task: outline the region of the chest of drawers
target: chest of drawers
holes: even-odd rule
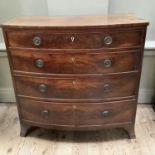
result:
[[[137,98],[138,93],[145,38],[146,32],[147,22],[130,15],[122,16],[104,16],[86,17],[24,17],[13,20],[2,25],[5,40],[13,79],[18,109],[21,128],[21,136],[25,136],[32,126],[66,130],[96,130],[106,128],[124,128],[129,134],[130,138],[135,138],[134,128],[136,112]]]

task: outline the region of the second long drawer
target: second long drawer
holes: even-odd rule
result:
[[[16,82],[17,94],[20,96],[25,96],[30,97],[41,98],[45,100],[53,99],[60,99],[58,100],[65,99],[105,99],[124,97],[130,96],[134,96],[136,92],[137,82],[137,77],[138,79],[137,73],[133,73],[131,74],[127,74],[108,76],[100,76],[78,77],[66,77],[62,78],[50,77],[40,77],[26,76],[28,77],[17,75],[19,76],[15,76]]]
[[[13,63],[13,66],[14,72],[26,73],[30,73],[37,74],[35,73],[44,74],[105,74],[109,73],[126,72],[133,71],[138,69],[138,60],[140,56],[140,54],[139,50],[121,51],[117,51],[112,53],[104,51],[101,51],[97,53],[93,52],[83,53],[85,52],[79,53],[59,53],[57,52],[53,53],[45,51],[46,50],[41,51],[29,50],[24,49],[22,50],[10,50],[11,54]]]

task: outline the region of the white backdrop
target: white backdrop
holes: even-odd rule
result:
[[[140,17],[148,20],[150,23],[147,35],[147,40],[154,40],[155,42],[155,0],[109,0],[109,12],[110,14],[121,13],[134,13]]]
[[[0,24],[10,19],[20,16],[34,16],[61,15],[106,15],[108,12],[108,0],[0,0]],[[0,30],[0,42],[3,42],[3,38]]]
[[[108,12],[108,0],[47,0],[48,6],[49,15],[106,15]]]

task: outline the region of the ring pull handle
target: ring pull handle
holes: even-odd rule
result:
[[[48,89],[47,85],[43,84],[40,84],[39,87],[39,91],[42,93],[44,93],[48,91]]]
[[[109,59],[105,59],[103,63],[104,63],[104,67],[107,68],[111,67],[112,65],[112,61]]]
[[[105,84],[103,88],[103,91],[106,92],[110,92],[112,89],[111,85],[107,84]]]
[[[45,67],[44,66],[44,60],[40,59],[38,59],[37,61],[36,59],[35,65],[36,63],[36,67],[41,68]]]
[[[37,36],[33,38],[33,44],[36,46],[40,46],[42,42],[41,38]]]
[[[42,112],[41,110],[41,114],[44,118],[48,118],[49,116],[49,111],[47,110],[43,110]]]
[[[111,36],[107,36],[104,38],[104,42],[107,46],[108,45],[112,44],[113,40]]]
[[[108,117],[110,114],[111,113],[107,110],[102,112],[101,111],[101,115],[104,117]]]

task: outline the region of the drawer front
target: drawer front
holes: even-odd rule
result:
[[[11,30],[13,31],[8,31],[7,35],[8,39],[8,43],[10,47],[33,48],[39,48],[50,49],[48,48],[57,49],[91,49],[112,48],[120,48],[129,47],[140,46],[142,42],[142,32],[141,30],[137,31],[131,30],[133,31],[116,31],[110,30],[108,33],[108,30],[97,32],[75,32],[70,31],[69,33],[54,33],[53,31],[45,30],[47,31],[29,30]]]
[[[31,51],[25,50],[11,50],[11,54],[13,62],[13,68],[15,71],[28,72],[34,73],[63,74],[101,74],[110,73],[125,72],[137,70],[140,52],[130,51],[131,52],[113,53],[85,53],[77,54],[79,53],[74,54],[68,53],[62,54],[64,53],[48,53],[44,51],[40,52]]]
[[[136,107],[136,103],[135,100],[127,101],[108,102],[106,103],[69,103],[53,103],[49,102],[37,101],[26,99],[19,99],[20,103],[22,119],[29,121],[32,121],[36,123],[42,123],[52,125],[72,125],[79,126],[100,125],[118,123],[132,122],[134,119],[134,115]]]
[[[111,76],[99,77],[86,77],[80,78],[76,77],[70,78],[47,78],[39,77],[41,78],[33,77],[25,77],[19,76],[15,77],[16,81],[17,91],[18,95],[30,96],[31,97],[43,98],[44,100],[55,99],[104,99],[124,97],[130,96],[134,96],[135,94],[137,79],[137,74],[133,73],[135,74],[127,74]]]

